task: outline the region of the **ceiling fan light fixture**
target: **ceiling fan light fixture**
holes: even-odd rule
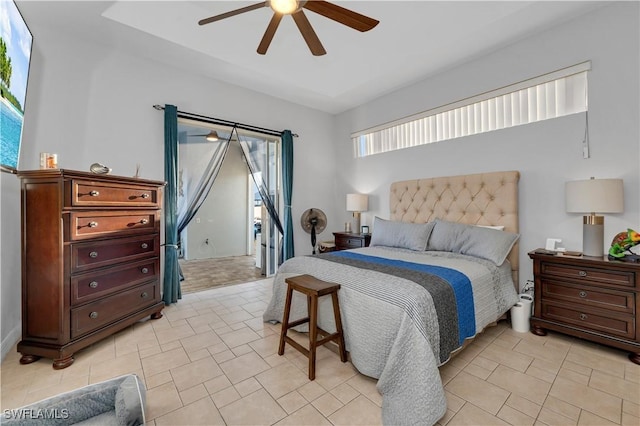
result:
[[[280,14],[285,15],[291,14],[298,10],[300,1],[296,0],[270,0],[269,4],[273,11]]]
[[[205,137],[206,140],[212,142],[218,141],[219,139],[219,137],[216,131],[214,130],[210,131]]]

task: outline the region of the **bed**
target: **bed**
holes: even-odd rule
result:
[[[339,298],[346,346],[353,364],[362,374],[378,379],[377,387],[383,398],[382,415],[384,424],[434,424],[446,413],[446,400],[438,368],[471,339],[502,316],[517,302],[518,252],[518,171],[506,171],[448,177],[441,177],[395,182],[390,187],[390,219],[375,218],[370,247],[292,258],[283,264],[274,278],[272,298],[263,316],[264,321],[281,321],[286,291],[285,278],[301,274],[309,274],[323,280],[341,284]],[[319,306],[319,326],[331,333],[335,329],[330,300],[321,300]],[[304,297],[295,293],[290,320],[307,316]]]

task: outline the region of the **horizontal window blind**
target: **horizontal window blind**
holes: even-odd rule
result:
[[[586,111],[588,107],[587,71],[591,69],[591,62],[582,63],[478,95],[356,133],[351,135],[355,158],[436,142],[502,129]]]

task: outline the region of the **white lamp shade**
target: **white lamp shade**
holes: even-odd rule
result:
[[[346,210],[354,212],[363,212],[368,210],[368,195],[364,194],[347,194],[346,203]]]
[[[592,179],[587,180],[571,181],[565,183],[565,191],[566,211],[569,213],[622,213],[624,208],[623,193],[623,179]]]

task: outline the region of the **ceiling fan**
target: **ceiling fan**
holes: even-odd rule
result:
[[[198,22],[200,26],[264,7],[270,7],[274,12],[270,22],[257,49],[257,53],[264,55],[267,51],[283,16],[291,15],[309,48],[314,56],[320,56],[327,53],[302,9],[306,9],[362,32],[369,31],[377,25],[379,21],[326,1],[320,0],[268,0],[251,5],[228,12],[203,19]]]
[[[199,134],[187,135],[187,137],[204,137],[207,141],[212,142],[218,141],[220,139],[218,134],[217,131],[213,130],[206,134]]]

